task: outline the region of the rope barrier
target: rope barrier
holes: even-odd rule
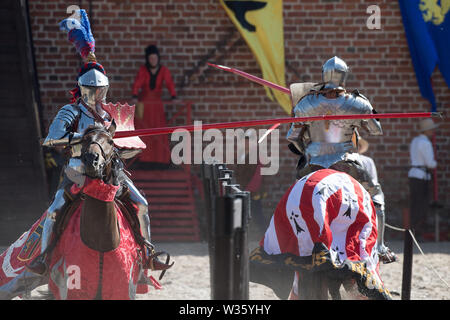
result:
[[[417,242],[411,230],[409,228],[408,230],[414,242],[423,256],[425,257],[425,255],[421,248]],[[443,279],[441,277],[433,267],[433,266],[430,265],[431,269],[439,278],[448,288],[450,288],[449,284]],[[425,266],[426,268],[430,270],[426,264]]]
[[[404,232],[407,230],[402,228],[392,226],[387,223],[385,223],[385,227],[386,226],[394,230]]]
[[[385,227],[386,226],[391,229],[402,232],[404,232],[408,231],[412,238],[415,244],[421,253],[425,258],[426,256],[422,249],[419,245],[414,235],[410,229],[405,229],[389,225],[390,224],[385,223]],[[437,271],[430,265],[430,269],[426,264],[425,266],[428,270],[433,271],[444,284],[449,288],[450,288],[449,284],[443,279],[441,277]]]

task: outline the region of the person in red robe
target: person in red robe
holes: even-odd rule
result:
[[[135,123],[136,129],[163,127],[167,126],[164,110],[164,104],[162,100],[163,86],[165,85],[171,95],[172,99],[176,99],[176,95],[175,86],[169,69],[160,63],[160,54],[158,48],[154,45],[149,45],[145,50],[145,64],[141,66],[136,76],[132,89],[133,98],[132,103],[138,104],[136,112]],[[147,146],[139,156],[139,162],[147,162],[169,164],[170,160],[170,152],[168,139],[168,135],[158,135],[142,137],[141,138]],[[139,116],[139,108],[143,106],[143,114],[141,118]]]

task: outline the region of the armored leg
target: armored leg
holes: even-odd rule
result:
[[[378,222],[377,229],[377,234],[378,232],[377,241],[377,246],[379,251],[381,252],[384,246],[384,239],[385,219],[385,215],[383,210],[377,208],[376,210],[377,218],[377,224]]]
[[[377,239],[377,248],[380,258],[383,263],[389,263],[393,262],[397,260],[395,253],[390,250],[384,243],[385,220],[385,214],[383,208],[378,205],[375,204],[377,217],[377,230],[378,234]]]
[[[45,273],[47,269],[45,262],[47,251],[49,247],[50,242],[52,238],[53,228],[57,215],[68,206],[68,202],[64,196],[64,188],[72,182],[65,176],[63,180],[60,184],[56,192],[52,202],[46,212],[46,216],[44,222],[41,238],[41,254],[32,261],[27,267],[31,272],[41,275]]]
[[[128,195],[129,200],[134,204],[137,209],[136,213],[139,221],[141,233],[144,238],[150,242],[151,242],[150,219],[148,213],[148,203],[144,196],[139,192],[132,182],[128,177],[124,175],[125,177],[122,183],[126,186],[129,191],[129,197]]]
[[[46,218],[45,219],[41,237],[41,254],[47,250],[52,234],[53,228],[56,218],[57,213],[63,208],[66,203],[64,196],[64,188],[60,188],[56,192],[54,199],[50,206],[47,210]]]
[[[375,207],[377,218],[377,234],[378,232],[377,241],[377,246],[378,252],[382,255],[386,253],[388,249],[384,244],[385,219],[384,195],[379,184],[376,184],[373,188],[369,189],[370,191],[371,197]]]
[[[41,253],[44,253],[47,249],[52,237],[53,228],[56,218],[56,216],[66,208],[68,204],[68,200],[64,196],[64,190],[68,185],[72,183],[64,173],[63,179],[58,188],[55,194],[54,198],[52,202],[47,210],[47,215],[44,223],[43,230],[41,238]]]
[[[132,181],[122,172],[120,175],[119,179],[122,185],[126,186],[129,192],[127,198],[123,200],[132,202],[137,211],[135,211],[139,221],[141,234],[148,243],[146,244],[148,249],[147,254],[147,261],[145,264],[144,268],[149,268],[153,270],[161,270],[162,272],[159,279],[163,277],[166,270],[172,267],[174,263],[169,264],[170,257],[167,253],[167,258],[165,263],[161,262],[158,258],[158,256],[165,253],[165,252],[155,252],[153,244],[151,243],[150,220],[148,213],[148,205],[147,201],[144,196],[140,193],[134,185]]]

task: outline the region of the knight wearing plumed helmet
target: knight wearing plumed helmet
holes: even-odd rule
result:
[[[86,177],[83,164],[80,158],[82,145],[78,143],[86,130],[92,126],[108,127],[114,118],[102,107],[106,102],[106,97],[109,87],[109,81],[104,68],[97,60],[95,54],[95,41],[92,34],[87,14],[84,10],[77,10],[77,18],[64,19],[60,24],[61,29],[68,32],[69,41],[73,43],[84,61],[78,73],[76,88],[70,91],[73,96],[71,103],[64,106],[60,109],[50,125],[47,136],[42,145],[48,147],[63,146],[70,149],[70,157],[63,169],[62,180],[59,185],[51,204],[47,210],[41,237],[41,254],[26,266],[31,271],[38,274],[44,274],[48,271],[46,261],[52,248],[55,244],[52,237],[56,216],[66,210],[71,202],[65,192],[74,184],[82,187]],[[150,221],[148,213],[148,204],[146,199],[137,189],[129,177],[121,169],[118,178],[121,188],[121,200],[130,204],[130,208],[134,208],[140,228],[140,232],[146,245],[153,251],[153,246],[150,242]],[[132,147],[122,149],[116,144],[116,151],[122,159],[130,158],[139,153],[141,149]],[[166,268],[154,257],[152,265],[157,267]],[[153,252],[149,252],[149,256],[153,256]],[[122,166],[120,160],[117,165]]]
[[[287,139],[290,143],[289,148],[300,157],[297,167],[297,178],[301,178],[311,172],[324,168],[328,168],[346,172],[356,179],[368,190],[371,195],[377,211],[379,236],[377,244],[381,259],[385,262],[395,261],[395,255],[384,244],[384,197],[380,184],[375,185],[360,161],[358,151],[359,130],[364,130],[370,135],[382,135],[382,129],[380,123],[377,119],[370,119],[331,120],[319,121],[308,121],[297,123],[293,123],[287,135]],[[345,88],[346,81],[349,73],[349,68],[342,58],[335,56],[325,62],[322,67],[322,83],[294,83],[290,87],[293,108],[291,116],[298,117],[319,116],[323,115],[372,114],[376,113],[368,99],[356,90],[349,93]]]

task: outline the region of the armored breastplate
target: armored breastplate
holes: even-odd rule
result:
[[[79,112],[79,116],[78,121],[77,128],[75,128],[75,131],[82,134],[88,127],[100,123],[100,121],[95,119],[95,118],[89,110],[89,109],[85,107],[86,106],[80,104],[79,106],[78,104]],[[97,114],[105,121],[110,121],[110,117],[108,113],[102,110],[101,115],[98,111]]]
[[[83,134],[85,130],[89,127],[100,123],[100,122],[96,120],[88,108],[81,104],[76,107],[80,110],[79,111],[78,121],[76,123],[76,127],[72,131],[78,133]],[[80,156],[81,152],[81,144],[76,145],[72,146],[72,157]],[[105,121],[109,121],[110,119],[109,114],[105,112],[101,112],[103,113],[99,116]]]
[[[78,122],[74,131],[82,134],[89,126],[93,126],[96,123],[94,118],[90,112],[83,106],[78,106],[80,107],[80,111],[79,115]]]

